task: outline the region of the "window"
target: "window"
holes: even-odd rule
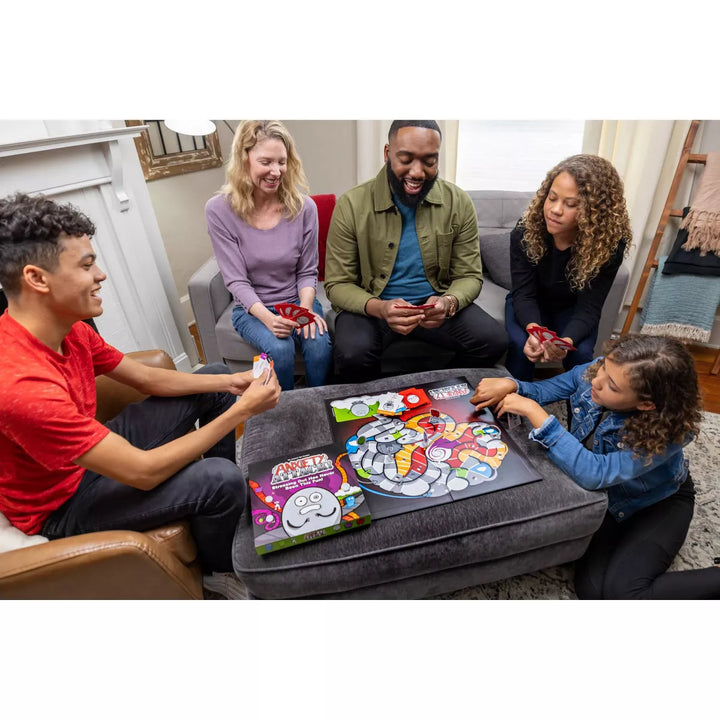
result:
[[[459,125],[456,183],[465,190],[496,190],[533,191],[537,189],[548,171],[562,159],[581,152],[584,128],[584,120],[559,121],[555,120],[515,120],[507,121],[485,120],[460,120]]]

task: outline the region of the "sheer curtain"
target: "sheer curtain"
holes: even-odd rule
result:
[[[600,155],[613,163],[624,182],[625,193],[633,234],[633,241],[627,261],[632,276],[625,295],[625,304],[629,304],[639,280],[649,247],[654,236],[690,124],[690,120],[605,120],[607,121],[586,121],[582,152]],[[689,195],[689,185],[685,194]]]

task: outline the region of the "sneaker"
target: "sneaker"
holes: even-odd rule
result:
[[[248,591],[244,583],[236,576],[232,573],[223,573],[213,572],[212,574],[203,576],[203,586],[205,590],[219,595],[226,599],[235,600],[247,600],[249,595]]]

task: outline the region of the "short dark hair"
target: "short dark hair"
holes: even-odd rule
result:
[[[16,296],[20,292],[22,272],[26,265],[33,264],[50,271],[57,267],[60,251],[59,238],[62,233],[71,236],[95,235],[95,227],[88,217],[69,204],[59,204],[42,195],[32,196],[22,193],[18,193],[0,200],[0,283],[7,296]]]
[[[394,120],[391,125],[388,134],[388,143],[396,135],[399,129],[406,127],[419,127],[437,131],[442,139],[442,133],[437,122],[433,120]]]

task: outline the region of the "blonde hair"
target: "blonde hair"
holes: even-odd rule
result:
[[[219,191],[228,196],[233,209],[241,219],[248,221],[254,211],[253,186],[250,178],[248,153],[260,140],[271,139],[281,140],[287,153],[287,167],[278,190],[278,198],[285,209],[285,215],[292,220],[299,215],[304,205],[303,191],[309,191],[308,183],[292,137],[285,126],[279,121],[269,120],[244,120],[237,128],[233,140],[231,154],[226,173],[226,182]]]
[[[579,200],[577,216],[577,235],[571,247],[571,256],[567,268],[568,281],[573,290],[582,290],[596,277],[600,270],[613,256],[622,240],[626,242],[624,253],[627,254],[632,238],[632,233],[624,196],[623,184],[616,170],[610,162],[598,156],[585,154],[578,154],[563,160],[550,170],[521,219],[525,229],[523,245],[530,261],[536,265],[545,254],[549,237],[544,216],[544,205],[555,178],[564,171],[570,174],[577,185]]]

